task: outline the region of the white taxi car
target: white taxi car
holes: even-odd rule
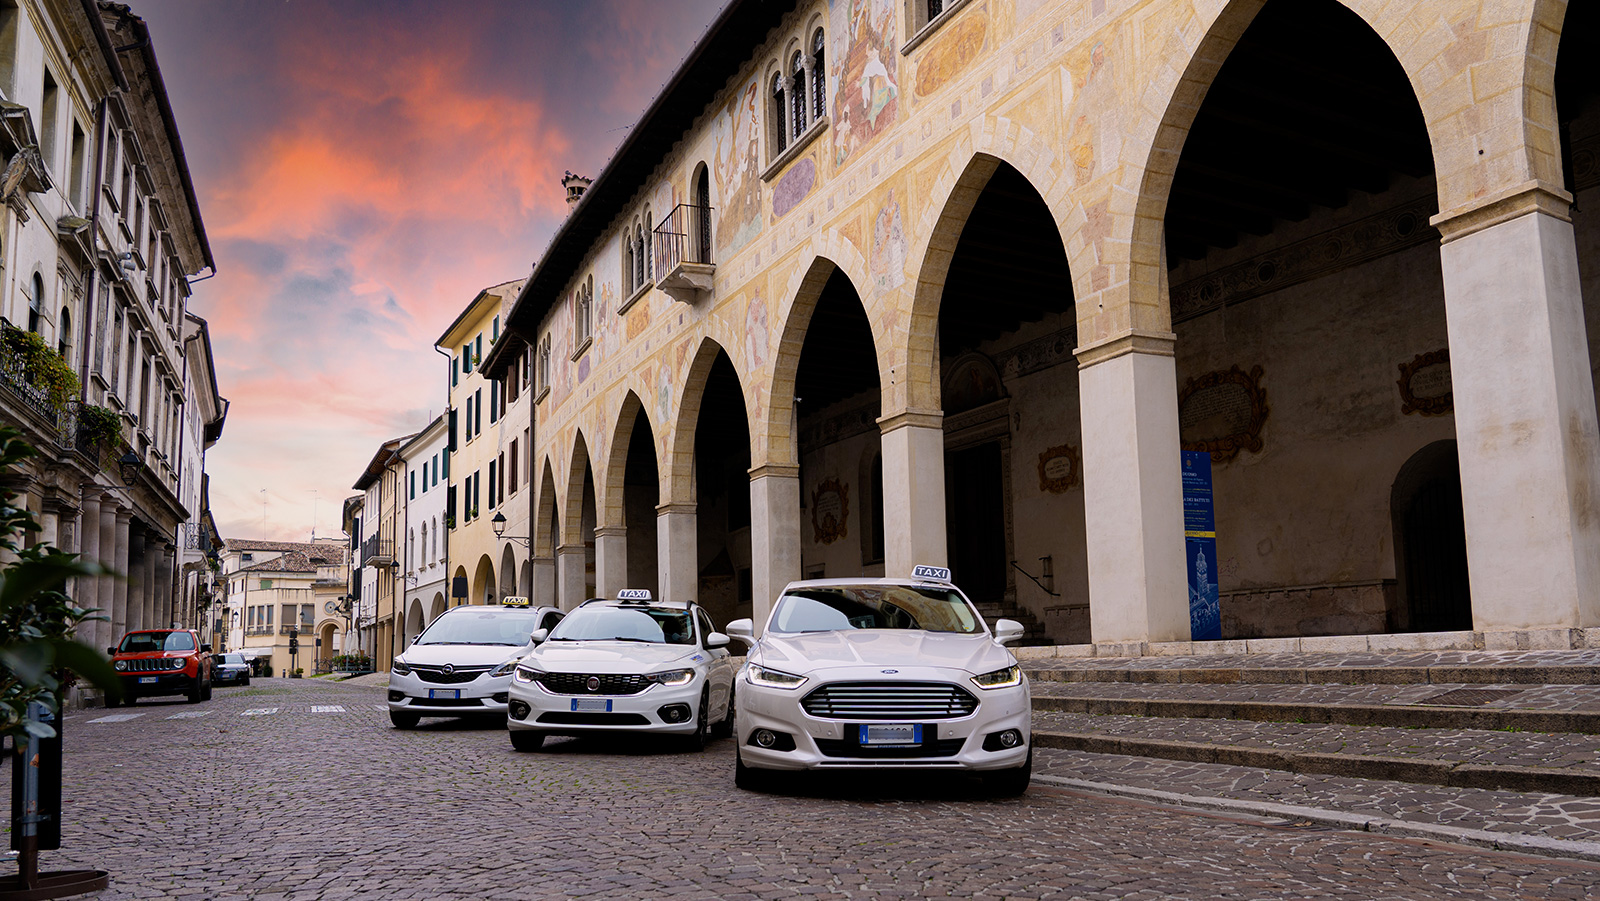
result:
[[[789,583],[774,605],[761,638],[754,638],[751,619],[730,622],[728,634],[750,645],[749,657],[737,680],[736,785],[750,790],[770,784],[773,771],[836,768],[911,768],[964,770],[980,773],[995,794],[1021,794],[1031,778],[1031,704],[1028,680],[1005,643],[1021,638],[1023,627],[1013,620],[998,619],[992,631],[942,567],[916,567],[912,579],[829,579]]]
[[[415,727],[423,716],[436,717],[505,716],[511,673],[516,661],[532,649],[532,637],[536,630],[549,630],[564,617],[556,607],[533,607],[526,597],[504,597],[499,605],[466,605],[450,608],[438,616],[391,665],[388,689],[388,708],[392,725],[403,730]]]
[[[567,615],[513,670],[507,723],[512,745],[521,752],[539,749],[546,735],[577,735],[598,732],[642,732],[687,735],[693,749],[703,749],[715,725],[729,733],[734,715],[732,689],[735,667],[728,654],[729,636],[715,631],[708,615],[696,603],[654,602],[646,590],[626,590],[616,600],[590,599]]]

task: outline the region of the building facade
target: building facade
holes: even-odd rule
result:
[[[1194,610],[1214,607],[1225,640],[1424,632],[1482,633],[1484,643],[1567,646],[1600,624],[1600,483],[1593,343],[1600,333],[1600,185],[1596,5],[1543,0],[1010,0],[735,3],[720,16],[571,212],[505,316],[508,333],[478,369],[504,380],[533,352],[533,559],[557,559],[558,578],[535,594],[566,606],[648,580],[666,598],[700,600],[719,620],[763,614],[786,582],[803,577],[909,573],[915,563],[946,564],[981,605],[1028,621],[1043,640],[1124,646],[1191,639]],[[1209,471],[1210,528],[1185,521],[1185,465]]]
[[[444,471],[448,461],[448,418],[448,414],[438,417],[398,449],[404,477],[403,518],[406,538],[402,557],[401,576],[404,585],[405,639],[406,644],[448,607],[449,586],[447,576],[449,540],[446,523],[448,480]]]
[[[403,497],[404,461],[398,452],[414,435],[384,441],[353,488],[362,492],[359,555],[359,580],[361,584],[362,645],[371,649],[374,667],[385,671],[395,655],[403,650],[406,640],[403,616],[404,595],[399,586],[404,584],[398,573],[403,564],[401,543],[397,540],[404,532],[405,503]]]
[[[343,539],[324,539],[303,543],[233,539],[224,541],[221,557],[224,608],[228,625],[224,642],[213,642],[218,651],[237,652],[271,666],[271,674],[284,677],[297,669],[314,672],[335,653],[342,642],[344,626],[341,604],[349,568],[349,554]]]

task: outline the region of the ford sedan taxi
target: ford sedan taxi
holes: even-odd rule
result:
[[[653,601],[648,590],[621,591],[617,599],[590,599],[573,611],[514,668],[507,723],[511,742],[518,751],[538,750],[547,735],[579,735],[600,732],[640,732],[686,736],[693,750],[703,749],[716,726],[726,735],[733,719],[732,685],[735,668],[728,655],[729,636],[715,631],[708,615],[697,604]]]
[[[388,705],[391,722],[398,729],[414,728],[422,717],[504,716],[512,668],[521,657],[532,649],[532,637],[554,626],[563,616],[555,607],[533,607],[525,597],[505,597],[498,605],[466,605],[450,608],[438,616],[392,664],[388,688]]]
[[[762,636],[756,640],[750,619],[729,623],[728,634],[750,645],[749,657],[737,680],[736,785],[751,790],[769,785],[775,772],[840,768],[909,768],[963,770],[981,774],[993,794],[1021,794],[1031,777],[1031,703],[1027,678],[1005,644],[1022,636],[1022,625],[1011,620],[997,620],[993,632],[943,568],[918,567],[912,579],[830,579],[789,583],[774,605]]]

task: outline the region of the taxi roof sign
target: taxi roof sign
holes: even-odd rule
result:
[[[619,591],[617,596],[618,600],[631,601],[652,601],[652,592],[648,589],[623,589]]]
[[[913,568],[912,575],[914,579],[922,579],[943,582],[950,582],[951,571],[947,568],[924,565],[918,565]]]
[[[500,602],[502,606],[526,608],[531,606],[530,598],[523,596],[507,596],[502,598]]]

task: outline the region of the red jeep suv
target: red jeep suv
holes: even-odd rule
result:
[[[210,645],[200,643],[198,633],[192,630],[148,630],[128,633],[118,646],[107,649],[123,686],[122,702],[132,705],[141,697],[185,694],[191,704],[208,700],[212,695],[213,665]],[[117,703],[108,698],[108,706]]]

